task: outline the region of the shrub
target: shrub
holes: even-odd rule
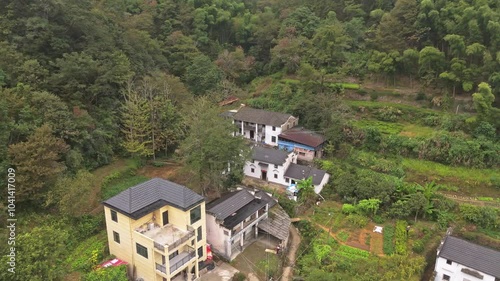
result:
[[[366,226],[368,223],[368,218],[367,218],[363,216],[354,214],[351,214],[346,217],[346,218],[349,223],[353,226],[358,228],[362,228]]]
[[[350,214],[355,213],[357,209],[354,205],[350,204],[346,204],[348,203],[342,205],[342,213],[346,214]]]
[[[424,245],[422,241],[418,240],[414,242],[412,249],[414,252],[419,254],[423,253],[424,249]]]
[[[439,211],[437,217],[437,221],[440,228],[444,229],[450,226],[450,222],[453,222],[455,219],[455,215],[452,213],[451,213],[444,211]]]
[[[396,222],[395,237],[395,253],[403,255],[407,254],[407,236],[406,231],[407,223],[404,221],[400,220]]]
[[[376,113],[377,119],[384,121],[393,122],[397,121],[402,114],[402,111],[394,107],[390,106],[385,106],[379,109],[378,109]]]
[[[428,126],[433,126],[431,127],[438,126],[441,124],[441,117],[431,115],[433,116],[428,116],[422,119],[422,121],[423,125]]]
[[[346,242],[347,241],[349,237],[349,233],[348,233],[344,231],[340,231],[337,236],[339,237],[339,238],[342,242]]]
[[[123,266],[113,267],[101,268],[90,272],[83,277],[83,281],[128,281],[126,266],[122,265]]]
[[[419,91],[416,96],[415,99],[417,101],[425,100],[426,98],[426,96],[424,92],[420,91]]]
[[[473,205],[468,204],[460,205],[460,212],[463,218],[467,221],[478,225],[482,227],[487,229],[496,227],[496,225],[498,218],[498,210],[491,207],[477,207]]]
[[[500,176],[499,176],[494,175],[490,177],[490,182],[492,185],[493,186],[500,189]]]
[[[378,94],[376,92],[372,92],[371,94],[370,92],[370,101],[376,101],[378,98]]]
[[[373,217],[373,221],[378,224],[382,224],[386,221],[385,220],[382,216],[378,215],[376,215]]]
[[[161,167],[165,166],[165,163],[164,162],[156,161],[155,161],[151,164],[155,167]]]
[[[234,274],[232,278],[232,281],[244,281],[246,280],[246,276],[245,274],[241,272],[238,272]]]
[[[385,226],[383,230],[383,250],[384,254],[389,255],[393,254],[394,252],[394,245],[393,241],[394,235],[394,227],[391,225],[387,225],[389,226]]]

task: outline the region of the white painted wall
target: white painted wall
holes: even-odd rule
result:
[[[247,176],[257,178],[262,178],[262,170],[267,170],[267,179],[263,179],[271,182],[283,185],[288,186],[288,184],[285,180],[284,175],[290,163],[296,163],[297,159],[297,155],[294,153],[289,153],[288,157],[283,165],[276,165],[272,164],[255,160],[253,162],[247,161],[244,167],[244,174]],[[265,166],[264,168],[260,167],[263,165]],[[255,170],[252,172],[252,168]]]
[[[230,237],[225,235],[224,232],[225,228],[218,224],[214,216],[207,213],[206,215],[207,243],[211,244],[212,249],[213,249],[217,252],[222,253],[226,253],[225,242],[229,240]],[[231,234],[228,230],[228,234],[231,235]]]
[[[326,172],[320,184],[314,186],[315,193],[318,194],[323,190],[324,186],[328,183],[330,177],[331,176],[327,173]]]
[[[450,265],[446,263],[447,260],[441,257],[437,257],[435,268],[436,274],[435,281],[439,281],[443,280],[443,274],[450,276],[450,280],[453,281],[457,280],[458,281],[468,280],[471,281],[495,281],[495,277],[478,271],[482,275],[484,276],[482,280],[475,277],[462,272],[462,268],[467,268],[476,271],[475,269],[464,266],[455,262]]]
[[[265,127],[265,143],[269,145],[276,146],[278,145],[278,135],[281,134],[282,130],[282,129],[280,126],[274,127],[275,129],[273,132],[273,126],[267,125]],[[275,141],[273,143],[272,139],[273,135],[275,137]]]

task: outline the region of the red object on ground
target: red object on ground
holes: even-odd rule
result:
[[[211,253],[211,248],[210,244],[208,244],[206,245],[207,255],[207,260],[212,260],[213,258],[212,251]]]
[[[99,265],[103,268],[107,267],[114,266],[124,265],[128,264],[128,263],[122,260],[116,258],[105,262]]]

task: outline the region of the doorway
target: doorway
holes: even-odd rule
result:
[[[266,180],[267,182],[267,171],[266,170],[262,170],[261,177],[262,180]]]
[[[162,220],[163,226],[164,226],[169,223],[168,212],[169,211],[164,211],[162,214]]]
[[[250,135],[250,139],[254,139],[254,131],[252,130],[249,131]]]

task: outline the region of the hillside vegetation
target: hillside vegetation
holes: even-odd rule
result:
[[[325,158],[315,162],[333,176],[324,191],[327,203],[336,207],[312,207],[305,203],[281,202],[292,215],[311,216],[311,211],[339,214],[330,221],[314,221],[328,228],[334,225],[348,238],[372,221],[389,227],[383,243],[386,259],[349,248],[317,229],[314,223],[302,222],[299,226],[306,235],[296,274],[305,280],[418,280],[432,265],[432,254],[437,240],[449,226],[468,239],[495,247],[499,246],[500,150],[500,5],[497,0],[465,1],[443,0],[286,0],[104,0],[27,1],[4,0],[0,2],[0,183],[7,187],[7,168],[15,168],[19,247],[18,274],[9,276],[5,255],[1,260],[0,280],[113,280],[124,277],[120,269],[105,276],[91,270],[109,255],[105,250],[104,223],[100,202],[148,178],[136,171],[145,164],[162,168],[167,159],[183,170],[174,176],[192,189],[214,197],[242,180],[241,167],[250,154],[242,139],[227,137],[234,128],[218,114],[239,105],[219,107],[217,103],[233,95],[247,106],[292,114],[300,118],[299,125],[326,135]],[[416,225],[409,238],[398,237],[402,224]],[[7,207],[7,192],[0,195],[2,211]],[[221,174],[229,161],[234,167],[229,174]],[[341,224],[340,218],[350,222],[354,229]],[[6,212],[1,212],[0,220],[7,221]],[[0,249],[4,253],[8,244],[2,242]],[[5,228],[0,233],[4,239],[7,233]],[[362,244],[375,238],[363,238]]]

